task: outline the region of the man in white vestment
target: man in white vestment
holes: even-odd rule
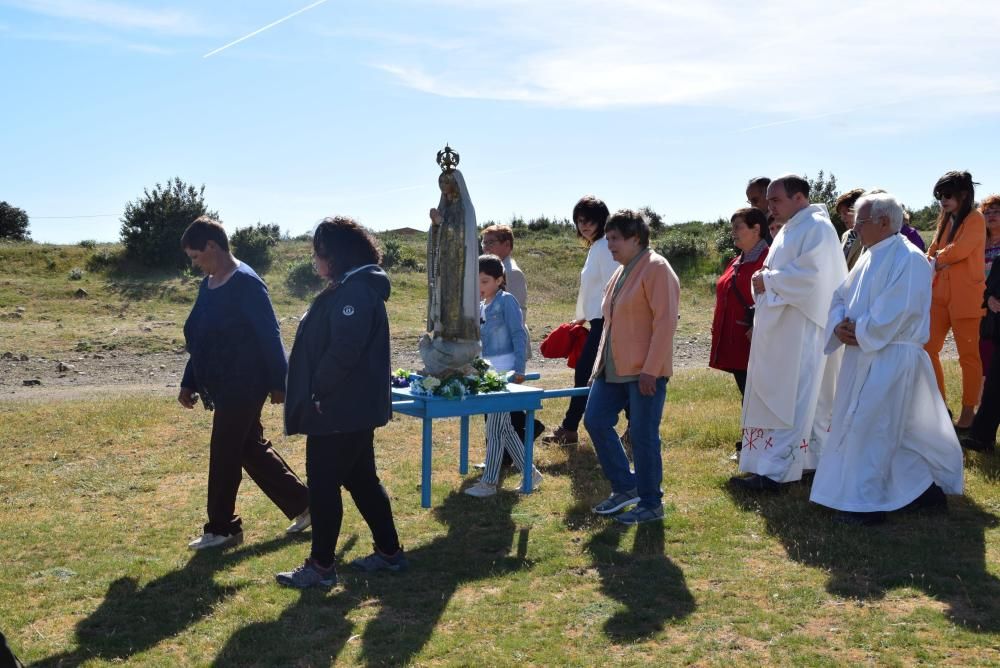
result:
[[[923,347],[929,336],[932,270],[923,253],[898,232],[903,224],[903,209],[894,197],[886,193],[866,195],[857,202],[855,228],[861,241],[867,249],[833,297],[826,333],[827,354],[845,348],[836,390],[832,429],[816,471],[810,501],[839,510],[838,521],[865,526],[883,521],[886,513],[909,505],[946,507],[945,494],[963,493],[963,458],[959,442],[937,385],[931,362]]]
[[[840,243],[825,206],[809,204],[809,182],[794,174],[776,178],[767,189],[768,208],[777,222],[784,223],[771,246],[763,267],[752,278],[756,311],[742,416],[743,437],[739,469],[750,476],[731,478],[732,485],[751,491],[778,491],[782,484],[801,480],[804,470],[813,471],[830,427],[834,389],[840,354],[824,356],[824,333],[832,295],[848,273]]]

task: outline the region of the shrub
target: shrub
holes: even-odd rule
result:
[[[209,211],[204,202],[204,186],[196,188],[175,177],[164,187],[157,183],[151,192],[145,188],[143,196],[127,204],[122,218],[121,237],[127,259],[135,260],[147,267],[170,269],[184,269],[188,264],[188,258],[180,247],[180,238],[189,224],[202,215],[218,218],[217,212]]]
[[[396,239],[389,237],[383,239],[381,244],[382,248],[382,260],[381,265],[385,270],[389,270],[399,265],[403,258],[403,252],[401,243]]]
[[[83,279],[84,273],[83,269],[79,268],[74,268],[70,270],[68,275],[68,279],[72,281],[79,280]]]
[[[259,273],[263,273],[269,269],[272,263],[272,248],[276,245],[281,234],[279,226],[275,224],[266,225],[259,223],[254,227],[239,228],[229,236],[230,244],[234,255],[247,263]]]
[[[304,260],[291,265],[286,280],[286,285],[290,292],[299,297],[305,297],[323,287],[324,279],[317,274],[310,260]]]
[[[122,259],[122,251],[117,248],[105,247],[97,251],[86,260],[86,269],[93,273],[101,272],[118,268]]]
[[[96,247],[96,241],[92,240],[83,240],[79,242],[79,246],[86,249],[91,250]]]

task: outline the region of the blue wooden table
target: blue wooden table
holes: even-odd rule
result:
[[[460,417],[459,474],[468,474],[468,449],[469,415],[519,411],[526,411],[525,432],[525,463],[521,488],[524,493],[531,493],[533,489],[532,479],[534,428],[534,412],[542,407],[542,399],[582,395],[586,395],[590,388],[571,388],[548,390],[510,383],[506,391],[473,395],[461,400],[411,394],[410,388],[392,388],[393,411],[406,415],[421,418],[423,422],[422,445],[421,506],[428,509],[431,505],[432,434],[434,419]],[[537,374],[530,374],[528,378],[538,378]]]

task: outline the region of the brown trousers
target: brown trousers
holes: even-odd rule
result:
[[[260,418],[265,397],[235,406],[217,407],[214,413],[210,449],[207,508],[209,521],[205,524],[204,532],[219,535],[229,535],[242,531],[242,520],[235,512],[235,502],[244,469],[274,504],[291,520],[306,510],[309,504],[307,488],[265,438]]]

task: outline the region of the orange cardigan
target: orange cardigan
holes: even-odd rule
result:
[[[606,286],[602,305],[604,328],[596,359],[594,376],[603,371],[604,350],[611,332],[611,352],[617,372],[621,377],[646,373],[656,377],[670,377],[672,373],[672,359],[674,335],[678,322],[680,287],[677,277],[667,260],[650,250],[636,263],[613,302],[611,296],[625,267],[618,267]]]
[[[936,259],[938,265],[947,265],[944,269],[935,272],[933,286],[932,299],[935,304],[947,307],[950,316],[955,319],[983,317],[985,311],[982,306],[985,287],[985,256],[986,224],[983,214],[974,208],[966,217],[951,243],[941,247],[934,241],[927,250],[928,257]],[[953,223],[949,222],[941,239],[947,239]]]

